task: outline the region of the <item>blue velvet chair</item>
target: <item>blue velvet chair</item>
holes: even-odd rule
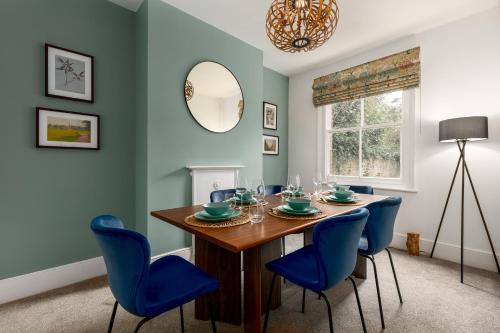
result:
[[[384,318],[377,272],[374,255],[384,250],[388,253],[393,274],[400,302],[402,304],[403,302],[391,253],[388,247],[392,240],[393,236],[393,232],[396,216],[402,201],[401,197],[391,197],[368,205],[367,209],[371,212],[359,243],[358,253],[371,261],[373,266],[377,292],[380,316],[381,318],[382,328],[385,328]]]
[[[279,193],[281,193],[283,189],[283,186],[281,185],[265,185],[265,190],[264,195],[271,195]],[[259,185],[257,190],[259,194],[262,194],[263,190],[263,189],[262,185]]]
[[[108,328],[109,333],[112,329],[118,304],[130,313],[143,318],[137,325],[133,332],[137,332],[144,323],[159,315],[177,307],[180,307],[181,329],[184,332],[183,312],[182,305],[199,297],[218,290],[219,286],[218,281],[209,276],[192,264],[181,257],[172,255],[163,257],[151,263],[150,248],[148,241],[142,234],[124,228],[122,221],[112,215],[103,215],[92,219],[91,228],[95,235],[102,252],[107,269],[109,286],[116,300]],[[217,331],[212,315],[211,320],[213,333]]]
[[[348,188],[356,193],[365,194],[369,194],[373,195],[374,193],[373,187],[371,186],[350,185],[349,185],[346,186],[350,186],[350,188]]]
[[[211,192],[210,197],[210,201],[213,202],[221,202],[225,200],[226,193],[227,194],[235,194],[237,190],[233,189],[227,189],[225,190],[219,190]]]
[[[313,243],[276,260],[265,264],[267,268],[274,273],[268,298],[266,314],[264,325],[264,333],[266,333],[269,316],[272,293],[277,274],[303,288],[302,309],[303,314],[305,310],[305,290],[309,289],[316,293],[326,301],[328,313],[330,332],[333,333],[333,325],[331,307],[327,297],[323,292],[331,288],[340,282],[349,279],[354,289],[364,333],[366,330],[362,309],[356,285],[351,276],[356,264],[358,243],[369,215],[368,209],[361,208],[348,215],[337,216],[326,219],[315,226],[313,230]]]

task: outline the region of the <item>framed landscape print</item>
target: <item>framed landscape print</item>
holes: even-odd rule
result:
[[[268,155],[279,155],[279,137],[277,136],[267,135],[263,135],[263,142],[262,140],[263,148],[263,154]]]
[[[97,115],[73,112],[37,107],[36,110],[36,147],[41,148],[62,148],[99,149],[99,116]]]
[[[277,105],[271,104],[273,103],[264,102],[263,105],[263,127],[266,129],[271,129],[276,130],[277,128]]]
[[[46,60],[45,69],[46,78],[45,89],[46,96],[75,100],[91,103],[94,101],[93,72],[94,68],[94,60],[92,56],[62,48],[54,46],[49,44],[45,44],[45,56]]]

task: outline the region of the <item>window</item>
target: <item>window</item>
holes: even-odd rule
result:
[[[415,102],[415,89],[397,91],[334,104],[324,107],[323,117],[323,147],[325,148],[323,162],[325,173],[331,177],[336,176],[339,181],[353,183],[398,184],[413,188],[413,130]]]

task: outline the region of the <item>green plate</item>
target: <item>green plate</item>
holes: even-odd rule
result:
[[[281,205],[277,207],[278,210],[284,213],[294,215],[312,215],[318,212],[319,211],[318,209],[314,207],[310,207],[310,209],[302,211],[300,211],[294,210],[287,205]]]
[[[216,222],[228,220],[238,216],[242,213],[238,210],[230,210],[230,211],[220,216],[213,216],[209,214],[205,211],[200,211],[194,214],[195,217],[200,220]]]
[[[330,202],[347,203],[354,203],[360,201],[357,199],[352,197],[348,199],[341,199],[337,198],[333,195],[329,195],[331,196],[326,196],[325,199]]]

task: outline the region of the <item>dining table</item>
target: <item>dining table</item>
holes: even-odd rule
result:
[[[264,197],[265,213],[261,223],[247,223],[240,225],[221,228],[210,228],[194,226],[185,222],[186,218],[202,210],[202,205],[152,211],[151,216],[184,230],[194,235],[194,257],[195,265],[219,281],[220,288],[217,292],[195,300],[195,318],[201,320],[209,320],[211,303],[214,317],[218,321],[238,325],[243,324],[245,333],[255,333],[261,331],[262,316],[265,312],[267,300],[273,274],[265,268],[266,263],[278,258],[282,255],[281,238],[291,234],[304,233],[304,244],[310,244],[312,240],[312,230],[315,225],[326,218],[345,214],[374,202],[384,200],[386,196],[362,194],[357,194],[358,201],[355,205],[336,204],[319,200],[312,203],[322,213],[319,219],[297,218],[291,219],[269,214],[269,210],[285,203],[280,195],[269,195]],[[366,258],[359,256],[353,275],[366,280]],[[281,304],[281,284],[277,284],[273,289],[271,301],[271,309],[277,309]]]

